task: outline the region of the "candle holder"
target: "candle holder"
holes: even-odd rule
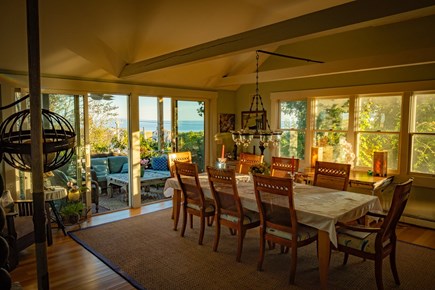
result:
[[[227,159],[225,158],[218,158],[218,160],[216,164],[216,167],[220,169],[226,169],[226,163]]]

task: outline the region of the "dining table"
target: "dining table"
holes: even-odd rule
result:
[[[337,247],[337,241],[336,224],[340,222],[344,223],[353,221],[365,215],[368,211],[377,212],[382,212],[382,207],[378,197],[373,195],[369,195],[320,187],[299,183],[294,183],[294,200],[297,217],[299,223],[318,229],[318,252],[320,283],[322,289],[327,289],[328,281],[328,273],[331,244]],[[254,186],[251,176],[236,174],[238,193],[240,197],[243,207],[258,212],[257,202],[255,197]],[[173,177],[166,180],[164,190],[165,196],[170,197],[176,194],[180,194],[181,189],[177,179]],[[213,198],[210,188],[207,174],[202,174],[198,175],[201,188],[206,198]],[[288,199],[283,198],[282,203],[283,206],[288,206]],[[175,214],[179,214],[180,209],[174,209]],[[181,206],[178,202],[176,206]]]

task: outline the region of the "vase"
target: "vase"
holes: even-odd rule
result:
[[[80,199],[80,191],[77,189],[71,189],[68,193],[68,200],[72,201],[76,201]]]

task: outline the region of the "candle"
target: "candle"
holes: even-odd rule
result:
[[[295,159],[294,161],[294,156],[292,156],[291,163],[291,173],[294,174],[294,173],[295,161],[294,163]]]
[[[222,149],[221,156],[222,160],[224,157],[225,149],[225,145],[222,145]]]

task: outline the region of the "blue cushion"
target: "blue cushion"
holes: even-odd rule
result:
[[[168,165],[168,161],[166,156],[163,156],[159,157],[154,157],[151,159],[151,163],[152,169],[157,170],[163,171],[167,171],[169,170]]]
[[[121,173],[128,173],[128,168],[129,170],[128,163],[124,163],[122,166],[120,174]]]
[[[108,165],[110,173],[120,173],[123,165],[124,163],[128,162],[128,157],[126,156],[110,156],[106,159],[108,159]]]

